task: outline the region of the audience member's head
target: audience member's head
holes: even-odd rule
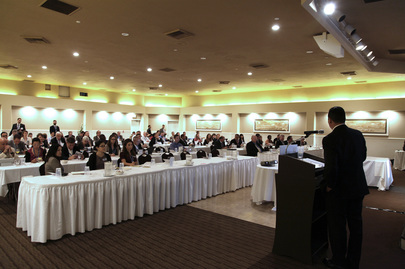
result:
[[[57,140],[61,140],[62,136],[62,133],[61,132],[57,132],[55,135],[55,136]]]
[[[53,144],[49,149],[47,154],[46,157],[45,162],[47,162],[51,157],[55,157],[56,159],[60,160],[62,155],[62,147],[58,144]]]
[[[95,144],[94,146],[94,150],[98,153],[104,153],[105,151],[105,145],[106,147],[105,141],[98,140]]]
[[[136,155],[136,153],[134,149],[133,141],[130,139],[125,139],[125,140],[123,144],[123,153],[125,153],[131,155]]]
[[[251,137],[251,141],[254,143],[258,142],[257,141],[257,136],[256,135],[252,135]]]
[[[0,140],[0,151],[3,152],[8,144],[8,140],[5,138],[1,137]]]
[[[18,134],[17,134],[13,136],[13,140],[15,145],[18,145],[19,144],[21,140],[21,136]]]
[[[292,136],[288,136],[287,139],[287,141],[289,144],[293,142],[293,140]]]
[[[69,150],[73,150],[73,149],[75,145],[75,139],[72,137],[68,137],[66,140],[66,145]]]
[[[106,136],[104,134],[100,134],[99,139],[105,142],[106,142]]]
[[[328,122],[332,121],[336,124],[346,123],[345,122],[346,118],[345,111],[342,107],[336,106],[331,108],[330,109],[328,113]]]
[[[7,132],[1,132],[1,138],[6,138],[7,140],[8,136]]]
[[[179,143],[180,139],[179,135],[174,135],[174,141],[175,143]]]

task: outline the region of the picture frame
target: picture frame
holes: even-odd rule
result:
[[[388,136],[388,123],[387,119],[346,119],[346,125],[351,128],[361,131],[364,135],[377,135]]]
[[[196,123],[196,131],[222,131],[222,125],[221,120],[217,119],[219,120],[197,120]]]
[[[288,133],[290,132],[290,128],[289,119],[255,119],[254,124],[254,131],[257,132],[273,132],[284,133]]]

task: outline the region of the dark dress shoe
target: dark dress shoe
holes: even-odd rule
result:
[[[329,268],[340,269],[345,269],[345,267],[338,265],[332,262],[332,260],[328,258],[324,258],[326,259],[322,259],[324,260],[322,261],[325,266]]]

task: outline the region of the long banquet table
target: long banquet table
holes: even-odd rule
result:
[[[21,181],[22,177],[29,176],[39,176],[39,168],[43,163],[42,161],[38,163],[26,163],[22,165],[0,166],[0,196],[5,196],[8,191],[7,184],[19,182]],[[83,171],[88,159],[80,160],[69,160],[66,164],[62,164],[63,168],[64,168],[64,172],[68,173],[76,171]],[[114,155],[112,158],[113,163],[116,164],[119,157]]]
[[[194,166],[185,166],[185,161],[176,161],[171,168],[168,163],[160,163],[146,168],[140,167],[130,168],[121,175],[110,177],[103,177],[103,170],[92,171],[90,176],[81,175],[61,177],[50,176],[34,177],[24,177],[20,185],[17,212],[17,221],[16,226],[27,232],[33,242],[44,242],[61,238],[65,234],[74,234],[92,230],[110,224],[115,224],[119,222],[174,207],[248,186],[252,185],[258,158],[241,156],[236,160],[230,160],[223,158],[201,159],[194,159]]]

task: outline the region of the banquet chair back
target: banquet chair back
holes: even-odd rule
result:
[[[163,153],[162,156],[162,162],[165,162],[165,160],[169,159],[174,156],[172,153]]]
[[[152,158],[151,155],[147,154],[143,154],[139,156],[138,161],[139,165],[141,165],[147,162],[150,162]]]
[[[44,176],[45,174],[45,163],[43,163],[39,168],[39,172],[41,176]]]
[[[166,152],[165,148],[163,147],[156,147],[155,152]]]
[[[152,154],[154,150],[154,148],[152,147],[150,147],[148,149],[147,148],[148,154]]]
[[[197,152],[197,158],[205,158],[206,156],[206,152],[204,150],[200,150],[198,151]]]
[[[214,149],[211,151],[212,157],[218,157],[220,154],[218,150],[216,149]]]
[[[181,160],[186,160],[186,155],[191,153],[188,153],[190,152],[185,151],[181,153],[180,156]]]

